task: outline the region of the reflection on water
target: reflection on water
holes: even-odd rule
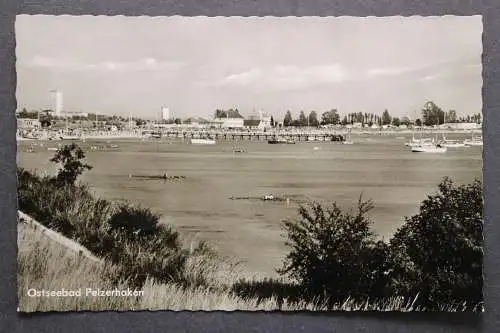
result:
[[[88,162],[95,167],[82,177],[98,194],[112,199],[133,201],[163,213],[165,221],[171,222],[184,234],[197,233],[197,238],[211,241],[220,252],[243,261],[251,272],[271,274],[278,267],[285,252],[280,222],[284,218],[296,216],[297,203],[306,200],[325,202],[337,201],[343,207],[352,207],[361,194],[367,199],[373,199],[375,207],[371,214],[376,232],[382,237],[389,237],[403,221],[403,217],[416,213],[420,202],[429,194],[436,190],[436,186],[444,176],[449,176],[458,182],[466,183],[482,176],[482,156],[480,147],[450,149],[446,154],[412,154],[400,139],[380,137],[359,138],[356,145],[343,145],[328,143],[301,143],[294,145],[270,145],[264,142],[238,142],[238,148],[245,148],[247,152],[234,154],[234,143],[220,143],[216,145],[196,146],[179,142],[159,142],[125,141],[116,142],[119,148],[108,151],[90,151],[91,142],[80,143],[87,152]],[[41,171],[55,172],[54,166],[48,161],[54,152],[46,149],[55,143],[46,142],[43,147],[34,147],[34,153],[24,152],[29,143],[24,142],[19,145],[18,166]],[[230,197],[260,197],[268,194],[290,197],[292,201],[231,200]],[[165,173],[187,177],[182,180],[170,181],[129,177],[129,175],[159,175]]]

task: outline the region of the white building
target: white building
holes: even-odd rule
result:
[[[242,118],[222,118],[221,121],[221,127],[226,128],[243,128],[244,126],[244,119]]]
[[[57,90],[53,90],[55,91],[52,91],[54,99],[55,99],[55,116],[57,117],[61,117],[63,106],[63,95],[62,91]]]
[[[18,118],[17,121],[17,128],[20,130],[30,130],[37,129],[41,128],[41,124],[39,120],[38,119]]]
[[[259,111],[259,118],[260,122],[258,127],[260,128],[258,129],[267,129],[272,128],[271,120],[271,116],[268,115],[263,113],[262,111]]]
[[[161,114],[161,118],[163,121],[167,121],[171,119],[171,116],[170,111],[168,107],[162,107]]]
[[[238,128],[239,129],[244,128],[244,119],[239,113],[237,110],[227,110],[229,111],[225,111],[225,116],[221,117],[218,117],[214,119],[213,124],[219,127],[223,128],[234,129]]]

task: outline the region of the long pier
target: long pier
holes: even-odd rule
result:
[[[342,134],[321,132],[277,132],[272,131],[266,132],[260,132],[252,131],[248,132],[244,131],[224,131],[202,130],[172,130],[157,131],[153,132],[153,135],[164,138],[200,139],[211,139],[227,141],[249,141],[272,140],[277,138],[296,141],[336,141],[340,142],[346,140],[346,134]]]

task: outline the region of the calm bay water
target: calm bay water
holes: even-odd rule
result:
[[[365,199],[373,199],[376,208],[371,212],[374,230],[382,237],[388,237],[404,222],[404,216],[415,214],[422,200],[437,189],[437,185],[444,176],[449,176],[459,183],[469,183],[475,178],[482,179],[482,150],[478,147],[450,149],[444,154],[423,154],[411,153],[400,137],[352,137],[357,143],[353,145],[341,145],[329,143],[300,143],[293,145],[270,145],[263,141],[242,141],[235,146],[247,149],[247,153],[233,154],[234,144],[230,142],[204,146],[189,145],[178,141],[151,142],[134,140],[112,141],[120,147],[110,151],[87,151],[87,161],[95,167],[82,177],[98,194],[110,199],[134,202],[161,212],[164,220],[171,223],[189,239],[206,239],[221,253],[242,261],[250,272],[269,275],[279,266],[286,251],[280,223],[283,219],[297,217],[297,201],[314,200],[327,203],[334,201],[347,208],[354,207],[361,193]],[[58,145],[54,142],[45,142],[43,147],[36,146],[34,154],[25,151],[30,142],[21,142],[19,146],[18,163],[21,167],[54,173],[56,168],[48,161],[54,152],[46,149]],[[292,203],[263,201],[256,199],[231,201],[230,197],[261,197],[268,194],[292,197]],[[135,178],[128,175],[158,175],[166,172],[170,175],[182,175],[188,177],[181,181],[169,181]],[[84,149],[99,143],[95,141],[80,144]]]

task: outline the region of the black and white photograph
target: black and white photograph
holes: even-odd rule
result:
[[[16,60],[18,221],[17,290],[19,312],[176,310],[203,311],[315,311],[483,312],[483,191],[482,16],[300,17],[241,17],[17,15],[15,24]]]

